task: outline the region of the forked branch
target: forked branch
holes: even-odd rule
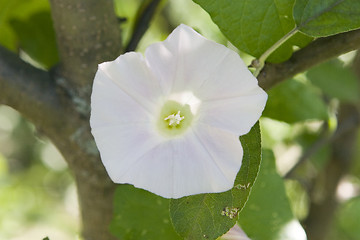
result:
[[[356,30],[344,33],[343,33],[328,37],[318,39],[309,44],[308,46],[294,53],[290,59],[282,63],[276,64],[266,64],[265,66],[258,76],[259,85],[266,90],[269,89],[278,83],[292,77],[297,74],[305,71],[313,66],[340,55],[360,48],[360,30]]]

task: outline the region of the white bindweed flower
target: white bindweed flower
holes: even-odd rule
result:
[[[222,236],[221,236],[220,240],[251,240],[241,228],[238,224],[235,224],[227,233]]]
[[[179,25],[165,41],[153,44],[146,49],[145,58],[141,53],[130,52],[120,56],[114,61],[100,64],[94,80],[91,102],[91,115],[90,122],[95,140],[100,152],[103,163],[111,179],[116,183],[128,183],[167,198],[178,198],[189,195],[204,193],[223,192],[233,187],[234,181],[241,165],[243,152],[238,136],[246,134],[260,117],[268,96],[260,87],[237,53],[221,45],[206,39],[186,25]]]

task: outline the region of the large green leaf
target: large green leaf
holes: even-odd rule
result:
[[[360,1],[356,0],[296,0],[293,13],[295,21],[300,31],[311,36],[318,37],[331,35],[360,28]]]
[[[209,13],[213,20],[219,27],[225,36],[239,49],[255,57],[259,57],[263,53],[276,42],[296,26],[292,16],[292,11],[294,0],[235,0],[231,1],[227,0],[193,0]],[[308,43],[311,39],[300,34],[297,34],[284,44],[269,57],[268,61],[273,62],[280,62],[285,60],[290,57],[293,51],[292,46],[295,45],[302,47]]]
[[[17,42],[17,37],[15,33],[10,25],[10,20],[15,19],[23,20],[27,18],[31,15],[37,12],[42,11],[50,11],[49,1],[45,0],[0,0],[0,44],[11,50],[16,51],[18,43]]]
[[[293,79],[291,79],[277,85],[268,92],[268,101],[264,111],[263,116],[290,123],[293,123],[308,120],[319,119],[324,120],[328,118],[327,108],[321,97],[314,87],[310,84]]]
[[[58,62],[58,54],[56,45],[55,34],[53,27],[52,22],[51,16],[49,11],[41,11],[33,14],[27,19],[22,20],[18,19],[14,19],[10,20],[10,24],[12,27],[19,41],[19,45],[23,51],[24,51],[31,57],[36,61],[44,66],[44,67],[49,68]]]
[[[248,201],[244,209],[239,215],[238,223],[239,223],[241,227],[251,239],[262,240],[305,240],[306,236],[305,232],[298,221],[294,219],[286,194],[283,180],[276,171],[275,160],[272,152],[268,150],[264,150],[263,154],[263,158],[258,176],[254,185]]]
[[[169,200],[156,195],[141,189],[136,188],[130,185],[119,185],[115,193],[114,202],[114,216],[109,230],[118,238],[124,240],[150,240],[169,239],[174,240],[181,239],[174,230],[170,220],[169,211]]]
[[[248,134],[240,137],[241,142],[244,150],[244,154],[242,162],[242,166],[235,181],[234,188],[226,192],[210,194],[202,194],[185,197],[178,199],[172,200],[170,206],[170,213],[172,221],[176,231],[185,239],[215,239],[227,232],[236,222],[238,212],[240,212],[247,200],[252,186],[256,178],[261,160],[261,139],[259,126],[258,122]]]
[[[319,87],[324,93],[330,97],[338,98],[339,100],[347,102],[354,102],[354,103],[359,101],[359,87],[358,80],[353,70],[349,66],[345,66],[340,60],[335,59],[315,67],[309,70],[306,75],[309,80],[315,85]]]

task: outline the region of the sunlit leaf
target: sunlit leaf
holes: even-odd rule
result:
[[[15,51],[18,46],[18,39],[14,31],[10,25],[10,20],[18,19],[19,20],[25,20],[31,15],[37,12],[42,11],[50,11],[49,1],[45,0],[0,0],[0,45],[1,45],[11,50]]]
[[[306,236],[305,232],[298,221],[294,219],[285,191],[284,183],[282,179],[276,171],[274,155],[273,157],[272,151],[266,150],[263,153],[263,157],[258,177],[255,182],[250,196],[243,211],[239,214],[239,218],[238,222],[242,228],[251,239],[262,240],[306,240]]]
[[[237,176],[233,189],[223,193],[203,194],[185,197],[178,199],[172,200],[170,206],[170,213],[172,221],[176,231],[185,239],[215,239],[227,232],[235,223],[237,218],[238,212],[240,212],[246,202],[253,184],[256,178],[261,158],[261,141],[259,125],[258,122],[247,135],[240,137],[241,142],[244,149],[244,154],[242,166]]]
[[[302,32],[311,36],[318,37],[331,35],[360,28],[360,1],[356,0],[307,0],[296,0],[294,7],[294,11],[293,15],[297,25]]]
[[[169,200],[156,195],[144,190],[136,188],[130,185],[119,185],[115,193],[114,202],[114,216],[110,228],[111,232],[120,239],[125,240],[148,240],[169,239],[174,240],[181,239],[174,230],[170,220],[169,211]]]
[[[328,118],[327,107],[319,94],[314,87],[310,84],[298,81],[298,80],[291,79],[277,85],[268,92],[268,101],[264,111],[263,116],[290,123],[293,123],[308,120],[321,119],[323,120]]]
[[[306,75],[311,82],[315,85],[319,87],[327,96],[337,98],[342,101],[349,102],[357,102],[359,99],[359,87],[358,80],[353,70],[349,67],[345,67],[340,60],[335,59],[315,67],[309,70]]]
[[[10,20],[10,24],[12,27],[19,41],[20,48],[36,61],[44,66],[44,67],[49,68],[58,62],[58,56],[55,37],[55,33],[53,28],[51,16],[49,11],[42,11],[35,13],[25,20],[15,19]]]
[[[223,33],[238,49],[255,57],[259,57],[263,53],[276,42],[296,26],[292,16],[292,9],[294,0],[243,0],[239,1],[219,0],[193,0],[207,11]],[[295,36],[283,45],[269,57],[268,61],[276,62],[280,62],[289,58],[293,51],[292,46],[295,45],[302,47],[308,43],[311,39],[300,34],[296,34]]]

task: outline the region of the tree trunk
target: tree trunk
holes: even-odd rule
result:
[[[121,52],[121,38],[120,29],[114,11],[113,1],[83,0],[50,0],[60,59],[60,64],[55,70],[54,76],[58,87],[58,92],[62,92],[67,98],[61,101],[67,105],[73,106],[73,114],[69,118],[78,118],[75,129],[67,135],[54,142],[63,154],[75,178],[79,199],[83,230],[83,237],[87,240],[107,240],[116,239],[109,233],[109,225],[113,215],[113,197],[115,186],[109,178],[102,164],[91,134],[89,124],[90,97],[93,79],[99,63],[115,59]]]

